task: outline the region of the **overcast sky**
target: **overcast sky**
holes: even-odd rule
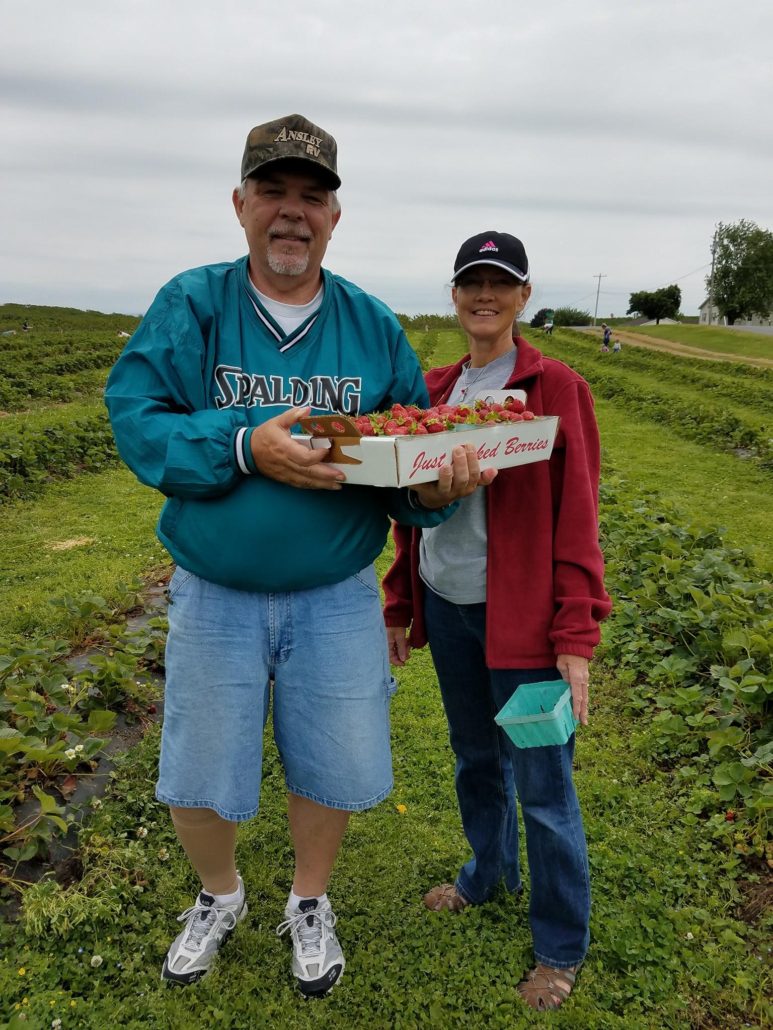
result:
[[[463,239],[490,228],[522,238],[530,256],[534,293],[531,307],[573,305],[594,312],[598,272],[602,274],[598,315],[625,314],[630,292],[679,282],[687,315],[702,301],[714,225],[744,217],[773,229],[773,4],[768,0],[634,0],[543,0],[528,5],[509,0],[296,0],[268,3],[263,0],[124,0],[121,4],[95,0],[0,0],[0,170],[0,300],[142,313],[160,286],[183,268],[237,257],[247,249],[231,205],[246,134],[253,125],[298,111],[338,138],[343,213],[324,264],[407,313],[450,311],[449,280],[454,257]]]

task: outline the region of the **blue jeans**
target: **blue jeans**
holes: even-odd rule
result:
[[[175,807],[206,807],[236,823],[253,817],[258,809],[262,775],[263,733],[269,710],[269,685],[273,682],[273,731],[290,792],[328,807],[351,811],[369,809],[385,798],[392,788],[389,710],[393,690],[377,578],[373,565],[340,583],[286,593],[253,593],[219,586],[178,567],[170,583],[165,700],[157,799]]]
[[[516,790],[524,822],[531,885],[529,916],[536,960],[561,969],[583,961],[589,944],[590,890],[586,843],[579,806],[572,779],[574,734],[566,745],[518,749],[494,722],[494,716],[521,683],[560,678],[556,668],[505,670],[487,668],[485,660],[486,604],[455,605],[426,589],[425,623],[450,730],[450,742],[456,757],[455,785],[465,834],[474,854],[461,869],[456,880],[457,891],[471,903],[480,904],[491,896],[503,878],[509,892],[521,890]]]

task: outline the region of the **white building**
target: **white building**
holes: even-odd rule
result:
[[[720,316],[716,305],[711,306],[711,321],[709,321],[709,313],[710,307],[708,298],[699,306],[699,324],[704,325],[712,324],[717,325],[727,325],[727,318]],[[765,316],[760,317],[756,315],[749,319],[739,319],[733,324],[738,327],[773,326],[773,310]]]

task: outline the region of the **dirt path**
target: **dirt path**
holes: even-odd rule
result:
[[[654,350],[667,352],[678,356],[689,357],[704,360],[743,363],[765,368],[773,368],[773,359],[746,356],[714,351],[698,348],[668,340],[659,339],[625,330],[613,331],[613,337],[619,338],[621,342],[643,347]],[[581,331],[601,337],[601,330],[597,328],[588,328]]]

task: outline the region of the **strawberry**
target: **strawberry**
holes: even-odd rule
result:
[[[423,410],[414,405],[394,404],[388,411],[372,413],[355,417],[353,421],[362,436],[428,435],[452,430],[455,425],[475,426],[534,420],[536,416],[525,408],[522,401],[509,397],[504,403],[476,401],[474,406],[464,405],[439,404]]]

